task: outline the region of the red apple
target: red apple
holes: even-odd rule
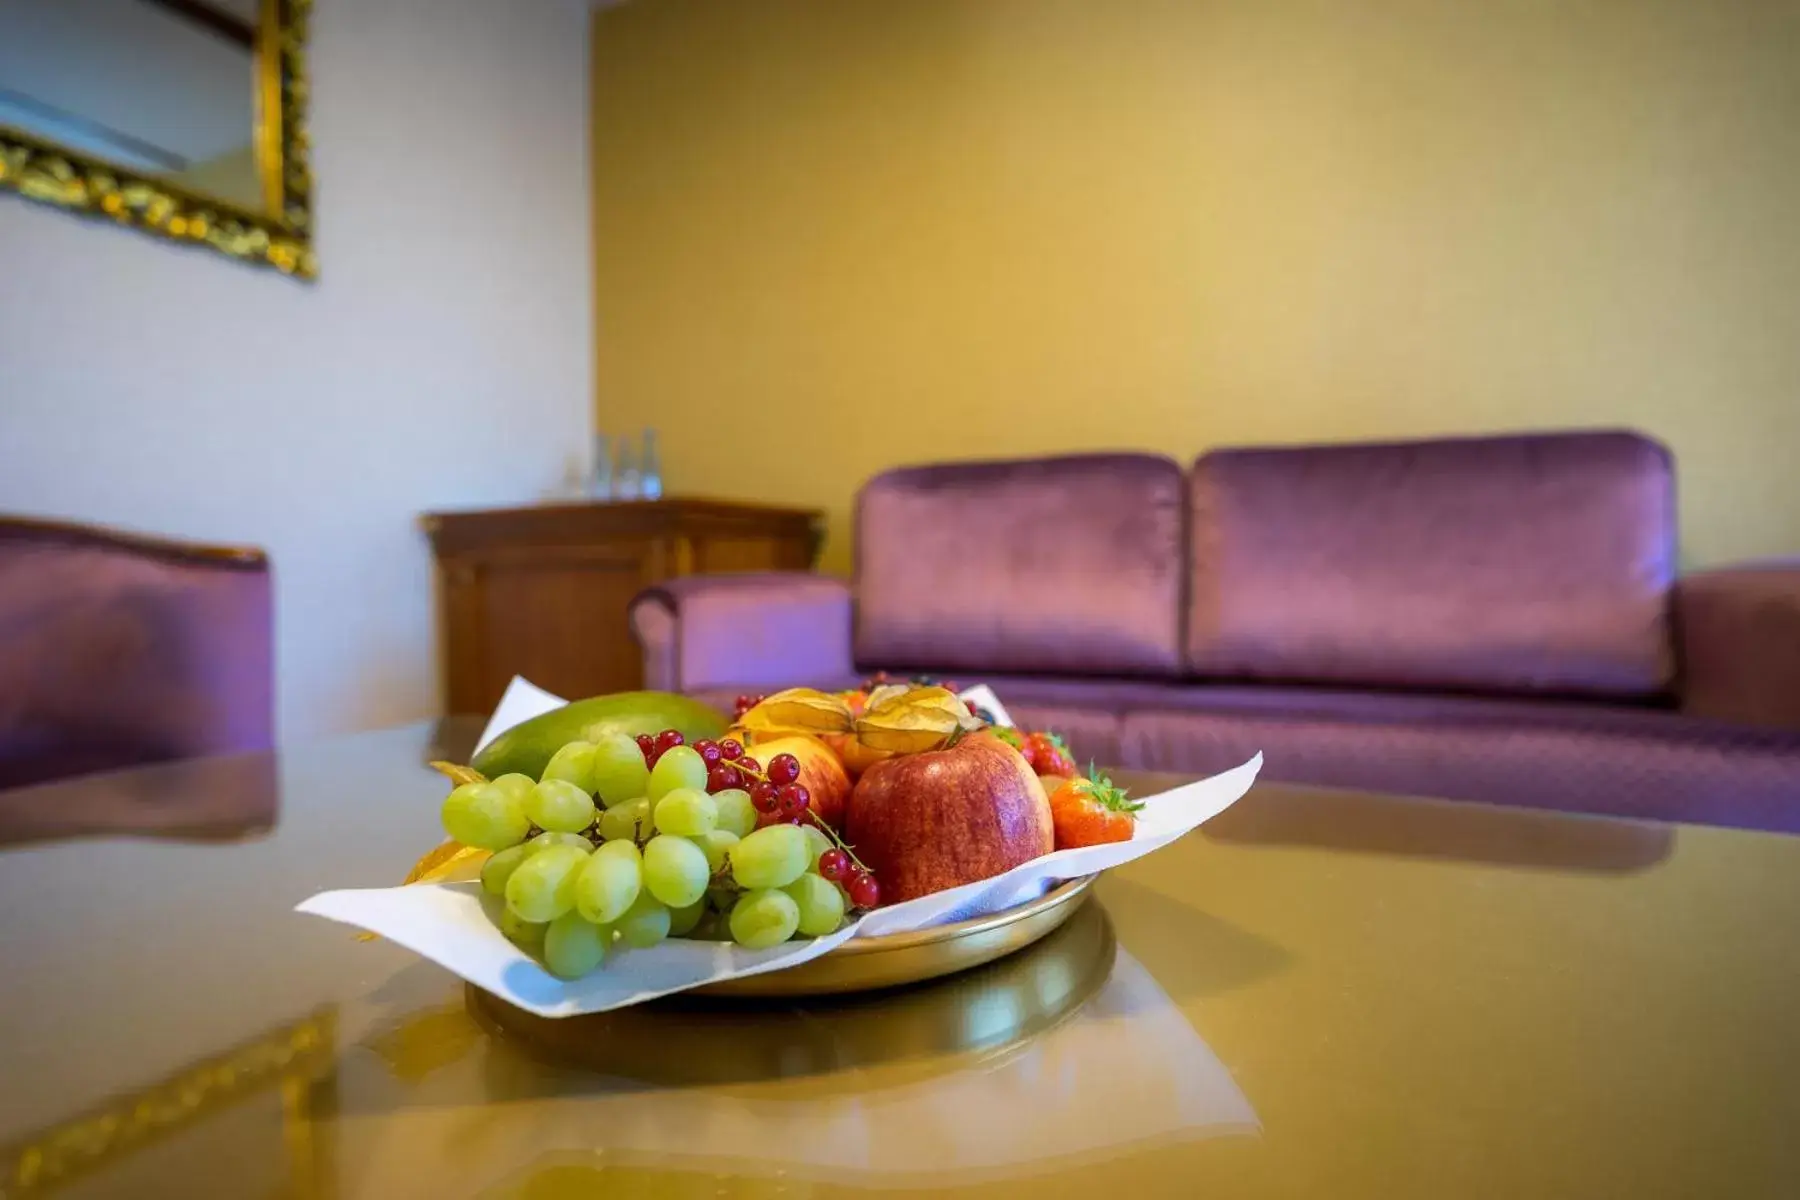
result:
[[[746,750],[766,770],[775,755],[786,753],[794,755],[801,765],[798,781],[807,788],[811,796],[811,810],[835,829],[841,830],[845,805],[851,791],[851,781],[841,760],[827,745],[812,736],[788,735],[756,742]]]
[[[870,765],[853,790],[845,815],[845,835],[859,857],[876,874],[885,902],[902,901],[1001,874],[1053,850],[1054,834],[1047,796],[1037,776],[1018,751],[986,733],[966,737],[948,749],[896,756]]]

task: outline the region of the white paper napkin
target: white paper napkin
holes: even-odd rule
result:
[[[993,878],[876,910],[827,937],[792,942],[766,950],[749,950],[727,943],[672,938],[649,950],[622,950],[586,978],[568,982],[553,976],[499,933],[478,883],[430,884],[323,892],[299,904],[296,910],[361,927],[405,946],[514,1005],[545,1017],[563,1017],[611,1010],[710,983],[798,965],[854,937],[906,932],[1001,910],[1040,896],[1058,883],[1121,865],[1165,846],[1230,806],[1250,788],[1263,761],[1260,753],[1244,765],[1210,778],[1145,798],[1132,841],[1051,853]],[[516,677],[483,734],[483,743],[502,730],[564,702]]]

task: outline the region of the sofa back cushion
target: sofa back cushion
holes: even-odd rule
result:
[[[1673,658],[1666,610],[1675,567],[1671,457],[1661,445],[1631,432],[1589,432],[1374,445],[1218,451],[1198,460],[1191,479],[1191,569],[1187,664],[1200,675],[1410,687],[1648,697],[1668,689]]]
[[[1180,627],[1183,584],[1185,481],[1179,464],[1157,455],[1106,454],[1030,460],[951,464],[890,470],[865,484],[857,503],[855,650],[859,667],[1174,676],[1181,671]]]

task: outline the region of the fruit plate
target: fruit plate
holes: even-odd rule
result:
[[[718,996],[786,997],[866,991],[925,981],[985,964],[1029,946],[1069,920],[1087,899],[1097,874],[1067,881],[1037,899],[998,912],[932,928],[851,940],[821,956],[782,970],[734,978],[694,989],[696,994]]]

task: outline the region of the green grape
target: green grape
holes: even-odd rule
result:
[[[588,857],[583,851],[567,846],[552,846],[531,855],[513,871],[506,884],[506,897],[508,908],[525,921],[548,922],[571,910],[575,903],[575,887],[578,870]]]
[[[647,891],[641,894],[630,908],[615,924],[615,928],[629,945],[635,948],[646,949],[657,945],[669,935],[673,918],[670,909],[656,900]]]
[[[552,755],[541,776],[544,781],[559,780],[572,783],[590,795],[595,791],[592,782],[596,747],[593,743],[579,740],[565,744]]]
[[[793,897],[782,891],[770,888],[747,891],[732,909],[729,920],[730,933],[736,942],[750,949],[764,949],[784,942],[795,934],[800,918],[799,908]]]
[[[547,831],[577,833],[589,827],[595,819],[595,807],[588,793],[579,786],[566,780],[548,779],[536,785],[525,803],[525,811],[531,821]]]
[[[792,882],[805,872],[811,859],[811,844],[800,827],[783,824],[769,826],[753,831],[731,849],[730,857],[733,877],[738,886],[748,889],[779,888]]]
[[[455,788],[445,799],[441,811],[442,824],[450,837],[461,844],[496,851],[505,849],[523,841],[529,829],[530,822],[523,806],[512,792],[489,783],[468,783]]]
[[[629,840],[617,840],[606,843],[592,854],[577,876],[575,896],[576,910],[588,921],[601,924],[615,921],[626,912],[637,898],[642,888],[641,858],[635,843]]]
[[[693,747],[679,745],[664,751],[650,772],[648,779],[647,794],[654,803],[671,791],[683,787],[704,791],[708,775],[707,763]]]
[[[498,777],[491,781],[492,786],[499,788],[515,796],[521,805],[526,797],[537,784],[529,775],[519,773],[509,773]]]
[[[822,830],[811,824],[807,824],[800,827],[809,844],[811,858],[808,869],[816,872],[820,857],[836,846]]]
[[[532,954],[541,954],[548,926],[543,922],[532,922],[524,921],[508,908],[502,912],[499,923],[500,931],[514,944]]]
[[[740,838],[745,836],[756,828],[757,814],[748,792],[742,789],[728,789],[712,794],[717,813],[717,828],[728,831]]]
[[[688,906],[670,910],[670,937],[686,937],[694,931],[707,911],[706,903],[703,899]]]
[[[834,932],[842,921],[846,909],[845,896],[835,884],[810,871],[781,890],[794,899],[798,908],[798,932],[809,937],[822,936]]]
[[[643,850],[643,873],[645,889],[657,900],[670,907],[684,907],[697,901],[705,894],[710,878],[706,856],[699,846],[684,838],[667,835],[660,835],[651,839]]]
[[[581,850],[584,854],[593,851],[594,845],[588,838],[579,833],[561,832],[543,832],[530,839],[525,845],[535,853],[552,846],[568,846]]]
[[[621,733],[604,734],[596,743],[592,767],[592,782],[602,804],[609,808],[647,794],[650,770],[644,762],[643,753],[633,738]]]
[[[725,864],[727,853],[731,847],[737,844],[739,839],[734,833],[721,829],[715,829],[693,840],[705,854],[709,870],[713,874],[717,874]]]
[[[549,923],[543,942],[543,956],[545,964],[552,973],[566,979],[579,979],[602,965],[612,938],[612,930],[608,927],[591,923],[576,912],[569,912]]]
[[[638,798],[605,810],[600,814],[599,831],[602,837],[608,841],[623,839],[634,840],[650,830],[651,822],[651,802],[646,796]]]
[[[529,842],[494,853],[483,865],[480,872],[480,880],[483,888],[488,894],[498,897],[504,897],[506,884],[514,870],[538,850],[533,843]]]
[[[655,827],[659,833],[688,837],[700,837],[714,828],[717,820],[717,809],[712,797],[703,791],[689,788],[677,788],[667,793],[654,804]]]

